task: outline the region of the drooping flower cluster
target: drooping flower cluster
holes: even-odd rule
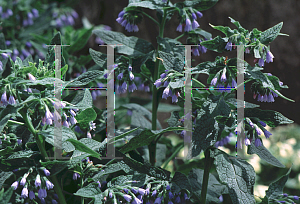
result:
[[[230,137],[231,137],[235,134],[231,133],[229,135],[223,138],[219,141],[216,142],[215,145],[216,148],[220,146],[223,146],[229,143],[230,139]]]
[[[194,56],[200,56],[200,51],[202,54],[207,52],[207,48],[199,44],[197,46],[192,48],[191,50]],[[200,38],[199,40],[200,44],[202,41]],[[206,40],[205,38],[204,40]]]
[[[45,199],[47,196],[47,190],[53,189],[54,185],[51,181],[49,181],[47,177],[51,175],[48,169],[44,168],[39,169],[44,171],[45,176],[40,175],[38,172],[36,176],[30,174],[32,174],[33,170],[31,169],[26,173],[24,175],[21,179],[20,181],[16,181],[10,186],[13,187],[15,191],[19,186],[23,186],[23,190],[22,188],[20,199],[21,198],[25,199],[28,198],[31,200],[35,199],[35,192],[33,191],[37,191],[38,195],[38,197],[42,203],[45,203]],[[31,180],[28,180],[29,174],[31,179],[32,178],[33,178],[35,187],[30,185],[32,184]],[[52,203],[57,203],[56,199],[52,199]],[[55,193],[54,197],[58,198]]]
[[[262,66],[263,68],[264,64],[265,61],[268,63],[273,62],[273,58],[274,58],[273,54],[269,51],[267,51],[266,54],[266,60],[263,59],[265,58],[262,57],[259,59],[258,64],[261,68]]]
[[[165,70],[166,73],[162,73],[160,76],[160,78],[156,80],[154,84],[156,87],[157,88],[162,87],[166,87],[163,92],[162,97],[162,98],[167,99],[168,97],[172,97],[172,103],[177,103],[178,101],[178,97],[180,96],[180,92],[177,90],[173,90],[173,93],[171,87],[169,85],[168,77],[167,72],[168,74],[169,70]]]
[[[39,50],[34,48],[33,47],[31,43],[32,42],[27,41],[25,44],[25,45],[26,46],[21,49],[14,48],[12,51],[12,53],[8,53],[9,57],[10,55],[13,61],[15,61],[18,56],[21,60],[23,60],[29,56],[32,55],[32,56],[36,54],[42,59],[46,58],[45,57],[43,53]],[[8,47],[16,47],[17,45],[13,43],[12,44],[10,40],[8,40],[7,39],[6,44]],[[47,46],[44,44],[42,45],[46,50]]]
[[[116,20],[118,23],[124,27],[126,31],[131,32],[138,32],[139,30],[138,26],[136,25],[142,21],[142,14],[140,12],[136,11],[127,11],[123,10],[118,14],[118,18]]]
[[[253,93],[253,99],[256,99],[257,96],[257,101],[264,102],[273,102],[275,101],[274,98],[279,96],[275,92],[268,88],[264,88],[260,83],[256,82],[255,82],[251,85],[251,89]],[[282,81],[281,84],[282,86]]]
[[[66,12],[62,13],[54,12],[52,15],[53,18],[55,18],[55,24],[57,28],[59,28],[70,25],[73,26],[75,24],[75,20],[79,17],[78,13],[74,10],[70,11],[72,12]]]
[[[237,83],[234,78],[231,78],[231,80],[226,77],[226,70],[225,67],[222,73],[221,77],[214,77],[211,81],[211,85],[214,86],[217,84],[216,89],[217,91],[223,93],[221,92],[226,92],[230,93],[233,88],[234,90],[237,86]],[[226,88],[223,86],[227,84]]]
[[[6,9],[6,11],[3,11],[3,7],[0,6],[0,16],[3,20],[8,18],[13,15],[13,11],[9,8]]]
[[[9,104],[11,105],[15,105],[16,103],[16,101],[13,95],[11,93],[9,98],[8,100],[6,92],[5,90],[1,96],[0,106],[5,107]]]
[[[176,31],[183,32],[184,29],[184,32],[188,32],[192,30],[194,30],[200,26],[198,22],[197,21],[197,15],[200,19],[203,15],[201,12],[194,9],[190,9],[193,11],[186,11],[186,13],[181,18],[181,20],[176,30]]]
[[[35,24],[33,22],[34,18],[38,18],[39,16],[39,12],[38,10],[34,8],[34,9],[31,10],[31,13],[30,11],[28,12],[27,13],[26,17],[23,17],[23,21],[22,24],[24,27]]]

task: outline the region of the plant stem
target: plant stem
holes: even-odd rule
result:
[[[155,85],[153,83],[152,85],[153,89],[152,100],[152,130],[156,130],[157,128],[157,110],[159,101],[158,96],[158,91]],[[154,139],[148,146],[149,152],[149,156],[150,162],[154,167],[156,160],[156,143]],[[156,51],[156,57],[154,73],[153,77],[153,81],[155,81],[158,79],[159,75],[159,68],[160,60],[157,59],[158,55],[158,52],[161,48],[159,44],[158,47]],[[163,38],[164,29],[165,25],[166,17],[166,13],[164,10],[164,15],[161,23],[159,27],[159,37]]]
[[[213,162],[213,158],[210,157],[210,148],[206,149],[204,153],[205,157],[205,167],[203,176],[203,180],[201,192],[200,203],[206,204],[207,187],[208,187],[209,173]]]
[[[81,177],[81,188],[83,188],[84,181],[83,180],[83,174]],[[84,204],[84,197],[81,197],[81,204]]]
[[[175,38],[175,40],[177,40],[183,37],[184,35],[185,37],[185,33],[182,34]]]
[[[160,25],[155,19],[146,13],[142,11],[142,15],[143,14],[153,21],[155,23],[158,25]]]
[[[45,161],[49,159],[46,159],[48,156],[43,143],[44,143],[44,140],[42,136],[38,134],[38,133],[34,128],[30,120],[29,119],[27,114],[25,110],[23,109],[18,112],[22,115],[26,125],[30,131],[34,136],[36,140],[36,142],[42,155]],[[55,175],[51,176],[50,175],[53,185],[54,183],[54,189],[58,196],[60,202],[59,203],[63,204],[67,204],[65,200],[64,196],[60,187],[60,185]]]

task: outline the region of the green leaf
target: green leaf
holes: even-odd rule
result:
[[[265,31],[261,33],[260,42],[264,44],[267,44],[271,42],[278,36],[283,25],[283,22],[281,22]]]
[[[283,194],[283,190],[284,186],[288,179],[289,175],[291,171],[291,167],[286,174],[280,177],[277,181],[273,182],[270,184],[265,196],[264,200],[270,201],[279,197]]]
[[[91,149],[87,146],[79,141],[72,139],[68,139],[65,141],[68,141],[72,143],[75,147],[76,150],[80,150],[79,151],[88,153],[89,155],[97,158],[100,159],[101,155],[93,150]]]
[[[0,187],[1,189],[6,180],[12,176],[14,174],[11,172],[7,172],[1,171],[0,174]]]
[[[8,145],[5,149],[1,149],[0,152],[0,156],[4,156],[11,153],[12,152],[14,152],[13,148],[12,148],[9,146]],[[1,189],[1,185],[0,187]]]
[[[68,69],[68,65],[66,64],[65,66],[61,68],[61,77],[63,77],[66,73]]]
[[[143,186],[143,185],[148,183],[149,181],[149,177],[147,174],[134,172],[133,174],[124,176],[125,175],[122,175],[112,179],[113,180],[107,183],[107,187],[110,188],[114,186],[122,186],[126,185],[134,187],[138,187]],[[131,182],[133,181],[138,181],[136,182]]]
[[[169,5],[165,5],[167,4],[162,2],[163,1],[157,0],[153,0],[151,1],[147,1],[133,2],[128,4],[127,8],[130,7],[136,7],[147,8],[153,10],[162,9],[166,6],[170,6],[172,5],[169,1]]]
[[[228,42],[224,40],[224,39],[219,36],[217,36],[217,37],[211,40],[204,41],[200,43],[201,45],[206,47],[207,49],[217,52],[221,53],[222,52],[226,51],[225,48],[225,47],[227,43]]]
[[[195,129],[193,133],[191,151],[189,151],[189,155],[191,154],[192,157],[199,155],[202,150],[205,151],[208,147],[213,145],[221,135],[224,128],[224,124],[220,124],[213,118],[220,115],[223,116],[229,116],[231,109],[226,103],[221,95],[217,96],[210,95],[207,99],[203,104],[201,108],[198,112],[198,115],[196,121],[196,125]]]
[[[106,62],[107,64],[107,55],[101,52],[96,51],[90,48],[89,51],[92,58],[94,62],[102,68],[106,68],[107,67]]]
[[[176,80],[169,83],[170,87],[173,89],[181,88],[185,86],[184,82],[185,80],[185,79],[183,76],[182,78],[176,79]]]
[[[140,128],[138,127],[136,128],[135,128],[131,130],[119,135],[114,138],[116,140],[118,140],[123,138],[131,133],[136,131],[136,130]]]
[[[173,105],[165,103],[159,103],[157,111],[160,112],[167,112],[178,111],[182,109],[176,105]],[[144,107],[151,111],[152,111],[152,103],[149,103],[144,106]]]
[[[64,87],[65,81],[64,83],[61,79],[50,77],[49,78],[45,78],[41,80],[36,80],[34,81],[26,80],[18,82],[21,83],[27,82],[26,84],[30,86],[39,85],[43,85],[47,86],[46,85],[54,87],[54,84],[57,83],[62,84]]]
[[[70,103],[76,106],[71,106],[71,108],[75,108],[82,109],[91,108],[93,106],[93,102],[91,94],[89,90],[88,89],[76,91],[77,93],[75,97]]]
[[[96,183],[92,183],[88,185],[79,189],[75,194],[74,192],[74,195],[84,197],[90,198],[94,198],[97,194],[101,194],[103,192],[99,189],[101,188],[98,188],[98,184]]]
[[[239,22],[234,20],[233,18],[229,17],[230,21],[231,19],[231,23],[232,23],[237,27],[239,32],[245,33],[247,30],[242,27]]]
[[[218,1],[219,0],[187,0],[183,2],[183,5],[186,7],[192,7],[200,11],[206,10],[210,8],[215,5]],[[176,5],[179,4],[178,2]]]
[[[78,123],[88,123],[96,119],[97,115],[94,109],[92,108],[88,108],[82,111],[78,114],[75,117]]]
[[[121,33],[112,31],[102,30],[93,30],[93,33],[99,37],[107,44],[112,44],[116,45],[117,44],[122,44],[122,46],[118,46],[117,48],[117,52],[123,54],[129,55],[133,57],[136,57],[144,55],[154,50],[154,48],[151,43],[147,41],[133,36],[129,37],[128,37]]]
[[[188,190],[190,193],[191,189],[191,185],[187,177],[187,176],[182,173],[177,171],[173,177],[171,181],[172,182],[171,189],[172,187],[172,192],[178,193],[183,189]]]
[[[64,161],[52,160],[54,161],[40,162],[42,166],[49,170],[51,174],[51,176],[52,176],[57,174],[63,170],[67,167],[68,167],[69,161]]]
[[[225,37],[229,37],[233,35],[234,33],[235,32],[228,27],[220,26],[215,26],[211,24],[209,24],[211,27],[222,32],[227,36]],[[209,39],[211,38],[206,38]]]
[[[161,130],[151,130],[147,129],[143,131],[137,136],[131,139],[128,143],[123,146],[120,150],[122,153],[126,153],[139,147],[144,146],[150,144],[151,141],[157,137],[155,136],[157,136],[166,132],[176,130],[182,130],[185,128],[179,127],[168,127],[168,128]]]
[[[102,170],[91,178],[95,181],[99,181],[103,175],[105,175],[113,173],[120,171],[125,171],[123,172],[128,173],[132,170],[131,169],[124,161],[119,161],[119,162],[112,164],[109,165]]]
[[[152,177],[163,180],[169,180],[170,176],[171,173],[168,171],[159,167],[155,167],[150,164],[151,163],[146,162],[142,163],[135,160],[131,158],[126,156],[126,155],[119,151],[116,151],[116,156],[119,157],[123,157],[123,161],[131,168],[140,173],[146,174]]]
[[[62,138],[57,138],[54,140],[55,134],[55,130],[53,126],[47,128],[47,129],[40,132],[38,133],[45,137],[45,141],[54,146],[58,148],[63,148],[66,152],[70,152],[74,150],[75,149],[73,145],[69,142],[65,141],[68,139],[77,139],[76,135],[75,134],[71,129],[64,126],[62,126],[62,132],[61,134]],[[58,140],[61,140],[62,142],[62,147],[57,144]]]
[[[92,31],[93,28],[87,29],[83,28],[83,29],[76,31],[79,32],[78,36],[74,43],[72,43],[72,45],[68,48],[68,52],[72,54],[73,53],[83,48],[86,44],[91,35]]]
[[[0,198],[0,204],[8,204],[12,196],[14,190],[13,189],[15,188],[11,187],[9,188],[8,189],[8,190],[4,192],[4,193]]]
[[[219,198],[222,194],[226,194],[228,190],[227,186],[225,184],[221,184],[216,178],[213,174],[209,173],[209,177],[207,189],[207,195],[206,199],[207,203],[218,203],[220,202]],[[203,169],[193,168],[189,173],[188,178],[191,185],[191,192],[197,196],[200,199],[202,187],[204,170]]]
[[[246,204],[255,203],[254,194],[253,196],[252,191],[255,181],[255,172],[252,166],[245,161],[237,158],[231,159],[229,155],[219,149],[215,149],[211,154],[213,154],[215,159],[214,163],[221,182],[227,184],[229,192],[231,199],[234,204]]]
[[[55,60],[55,47],[53,46],[48,46],[48,49],[45,61],[46,65],[48,63],[50,63],[50,68]],[[56,33],[54,37],[52,39],[50,43],[50,45],[62,45],[61,39],[61,35],[59,31],[58,33]]]
[[[12,117],[16,116],[18,112],[23,106],[22,104],[19,104],[14,106],[10,105],[7,105],[6,108],[1,111],[0,114],[1,121],[0,122],[0,131],[1,133],[8,122],[8,120]]]
[[[276,127],[281,124],[289,124],[295,122],[287,118],[280,113],[276,111],[270,110],[262,110],[257,108],[251,109],[246,108],[244,109],[245,117],[256,117],[263,121],[265,121],[266,124],[271,127]]]
[[[281,168],[285,168],[285,166],[275,157],[266,149],[261,140],[262,145],[257,147],[255,145],[255,140],[252,140],[251,145],[248,145],[247,152],[247,154],[257,154],[260,158],[264,160],[268,163],[277,167]]]
[[[212,34],[202,29],[198,28],[189,32],[190,33],[194,33],[202,36],[207,39],[208,39],[212,38]]]
[[[175,127],[182,126],[182,123],[178,120],[182,117],[179,116],[179,112],[178,111],[175,111],[171,112],[171,115],[169,119],[167,120],[169,127]],[[177,134],[180,134],[181,131],[173,131]]]
[[[226,103],[228,103],[230,105],[232,109],[241,108],[245,107],[246,108],[255,108],[260,107],[259,105],[250,103],[245,101],[239,100],[238,98],[238,100],[235,98],[231,98],[227,100]]]
[[[97,79],[101,76],[103,75],[103,71],[95,70],[91,71],[88,71],[80,75],[80,76],[73,80],[67,83],[65,87],[70,86],[79,86],[86,85],[91,82],[92,82]]]

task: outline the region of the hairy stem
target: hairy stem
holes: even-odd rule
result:
[[[213,163],[213,158],[210,157],[210,150],[208,149],[206,149],[204,153],[205,155],[205,167],[203,177],[202,189],[201,192],[200,203],[206,203],[207,188],[208,186],[209,174],[211,167]]]
[[[39,149],[45,161],[48,157],[46,150],[44,146],[44,140],[42,136],[38,134],[38,133],[34,128],[26,112],[26,110],[22,109],[19,113],[21,114],[25,122],[25,123],[29,130],[34,136]],[[54,189],[57,194],[59,199],[59,203],[64,204],[66,204],[66,202],[63,194],[59,183],[55,175],[49,177],[51,177],[51,180],[54,185]]]
[[[153,89],[152,102],[152,130],[156,130],[157,128],[157,110],[159,102],[158,95],[158,91],[155,85],[153,83],[152,85]],[[156,142],[154,139],[148,146],[149,152],[149,156],[150,162],[154,167],[156,160]],[[158,47],[156,51],[156,57],[154,73],[153,77],[153,81],[155,81],[158,79],[159,75],[159,70],[160,60],[157,59],[158,55],[158,52],[161,48],[159,44]],[[159,35],[162,39],[163,36],[166,19],[166,12],[164,12],[164,15],[161,23],[159,27]]]

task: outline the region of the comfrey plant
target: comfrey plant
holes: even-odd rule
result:
[[[247,154],[256,154],[268,163],[280,168],[286,167],[264,147],[261,137],[269,138],[272,134],[266,129],[266,125],[273,127],[294,122],[278,112],[270,110],[260,110],[258,105],[245,102],[243,126],[236,127],[239,104],[236,100],[234,92],[241,84],[237,84],[237,58],[218,57],[212,62],[204,62],[192,67],[192,85],[202,90],[192,89],[192,112],[185,113],[185,48],[179,39],[185,35],[194,57],[205,53],[209,50],[220,52],[234,51],[236,45],[244,45],[246,54],[253,54],[258,62],[253,67],[244,61],[246,83],[253,82],[251,88],[255,96],[259,96],[259,102],[273,102],[276,96],[292,101],[278,92],[283,88],[288,88],[275,76],[262,72],[265,61],[269,63],[275,61],[268,45],[280,34],[281,23],[263,32],[254,29],[250,31],[244,29],[235,19],[230,21],[238,28],[233,30],[229,27],[211,26],[227,36],[212,38],[211,34],[199,28],[203,11],[215,5],[218,1],[187,1],[173,4],[168,0],[133,0],[116,17],[116,21],[124,27],[126,32],[137,32],[144,18],[150,18],[159,28],[156,48],[148,41],[105,29],[96,29],[92,32],[107,45],[123,44],[116,48],[116,55],[113,64],[108,65],[106,54],[90,49],[90,54],[96,65],[70,81],[63,79],[68,70],[68,64],[63,56],[60,63],[54,53],[61,53],[56,47],[50,46],[44,61],[40,60],[37,64],[29,57],[23,60],[18,57],[14,60],[6,54],[12,50],[1,50],[1,64],[4,68],[9,59],[12,73],[1,78],[0,130],[1,186],[0,198],[5,203],[114,203],[148,204],[205,203],[299,203],[299,196],[283,193],[283,189],[291,170],[270,185],[263,199],[252,194],[256,176],[253,167],[242,158],[232,156],[217,148],[228,144],[235,134],[245,133],[245,144],[237,142],[236,147],[247,146]],[[134,103],[123,103],[115,108],[115,120],[110,117],[108,110],[102,110],[93,105],[93,94],[88,87],[96,83],[102,87],[112,88],[120,99],[123,94],[139,91],[152,92],[152,112],[141,105]],[[176,171],[170,172],[168,168],[180,151],[186,147],[182,139],[175,146],[163,133],[172,132],[185,138],[190,134],[184,125],[191,121],[192,137],[188,155],[194,158],[197,168],[184,158],[184,164],[177,166]],[[160,101],[166,99],[177,105],[179,111],[173,111],[168,121],[169,127],[164,129],[156,118]],[[175,39],[164,37],[164,29],[167,22],[171,20],[172,15],[178,15],[178,27],[173,29],[181,34]],[[208,74],[207,87],[196,79],[193,74]],[[132,118],[129,129],[118,124],[126,116]],[[59,32],[53,38],[50,45],[63,45]],[[113,140],[105,130],[116,122]],[[156,11],[156,19],[143,10],[148,9]],[[204,158],[197,157],[204,151]],[[115,81],[111,79],[113,74]]]

